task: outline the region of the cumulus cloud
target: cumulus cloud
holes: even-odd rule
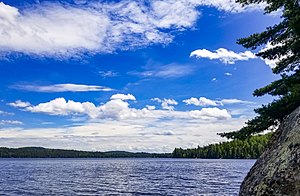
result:
[[[224,48],[220,48],[213,52],[206,49],[202,49],[196,50],[190,53],[190,57],[203,58],[207,58],[211,60],[217,59],[221,61],[222,63],[227,64],[235,64],[236,61],[245,61],[251,59],[255,59],[257,58],[253,52],[249,51],[241,52],[237,53],[233,51],[228,50]],[[267,59],[259,58],[265,62],[265,64],[272,68],[276,67],[276,64],[282,59],[286,58],[288,56],[284,56],[280,58],[271,59]],[[272,45],[271,43],[267,43],[265,47],[260,50],[259,52],[263,52],[267,50],[281,45],[282,44]],[[230,73],[225,73],[226,76],[232,76],[232,74]]]
[[[42,113],[50,115],[71,116],[87,116],[90,120],[109,119],[121,120],[128,119],[126,120],[143,119],[163,119],[167,118],[172,119],[204,119],[219,120],[227,118],[231,118],[226,109],[210,108],[202,108],[201,110],[183,111],[174,111],[174,105],[179,104],[173,99],[163,99],[155,98],[151,100],[155,101],[160,102],[163,110],[155,109],[155,106],[147,106],[141,109],[132,108],[127,101],[134,98],[129,95],[123,97],[117,94],[114,98],[105,103],[98,106],[91,102],[78,102],[71,100],[66,100],[63,98],[57,98],[48,102],[40,103],[36,105],[32,105],[29,103],[25,105],[21,105],[20,103],[28,103],[24,102],[18,101],[20,107],[25,111],[29,111],[35,113]],[[9,104],[10,105],[16,107],[14,102]]]
[[[73,114],[71,115],[82,114],[86,114],[90,117],[92,118],[96,118],[98,114],[97,108],[96,107],[93,103],[87,102],[83,102],[83,103],[70,100],[67,101],[63,98],[57,98],[49,102],[41,103],[35,106],[29,106],[25,108],[25,109],[29,111],[34,112],[46,113],[52,115],[66,115]]]
[[[241,100],[237,99],[227,99],[217,100],[213,100],[203,97],[197,98],[191,97],[191,98],[183,100],[183,102],[187,105],[204,106],[221,106],[231,104],[252,104],[255,102]]]
[[[105,118],[114,119],[129,119],[139,117],[135,109],[133,109],[129,108],[129,104],[125,101],[121,99],[113,99],[98,107],[99,111],[98,116],[98,118],[102,118],[107,119]]]
[[[230,76],[232,76],[232,74],[227,72],[223,75]]]
[[[155,44],[166,44],[172,41],[174,36],[171,32],[180,31],[191,28],[195,25],[200,13],[196,8],[200,6],[210,6],[228,12],[239,12],[257,9],[261,9],[261,6],[247,6],[243,7],[232,0],[212,1],[181,0],[177,1],[169,0],[164,1],[158,0],[154,0],[147,3],[142,1],[125,1],[116,2],[100,2],[92,1],[76,5],[48,1],[23,8],[17,8],[0,2],[0,31],[2,36],[0,42],[0,50],[4,52],[16,52],[46,56],[66,57],[70,57],[75,54],[83,52],[96,53],[109,53],[118,50],[125,50]]]
[[[204,97],[200,97],[199,99],[197,98],[192,97],[190,98],[182,101],[188,105],[203,106],[216,106],[218,105],[216,101],[211,100]]]
[[[233,51],[228,50],[224,48],[219,48],[214,52],[204,49],[194,50],[196,51],[191,52],[190,57],[196,56],[194,57],[199,58],[207,58],[213,60],[213,59],[217,59],[221,61],[222,63],[227,64],[235,64],[236,61],[243,61],[257,58],[254,53],[253,53],[250,51],[241,52],[237,53]]]
[[[90,85],[74,84],[55,84],[53,85],[42,86],[38,85],[13,85],[12,88],[17,89],[28,91],[39,92],[46,92],[50,93],[55,92],[78,92],[97,91],[112,91],[113,89],[107,87],[94,85]]]
[[[153,98],[153,99],[150,100],[157,101],[159,103],[161,103],[162,108],[168,110],[174,110],[174,106],[171,105],[176,105],[179,103],[177,102],[173,99],[168,99],[164,98],[164,99],[157,98]]]
[[[209,119],[213,118],[220,119],[227,119],[231,118],[231,116],[226,109],[220,109],[215,107],[213,108],[203,108],[200,110],[198,110],[190,111],[190,115],[195,118]]]
[[[233,51],[228,50],[224,48],[220,48],[213,52],[212,52],[206,49],[201,49],[191,52],[190,57],[203,58],[207,58],[212,60],[217,59],[221,61],[222,63],[227,64],[235,64],[236,61],[245,61],[251,59],[255,59],[257,58],[253,52],[249,51],[241,52],[237,53]],[[282,59],[286,58],[288,56],[284,56],[280,58],[270,59],[266,59],[260,58],[261,60],[265,62],[265,64],[272,68],[276,67],[276,64]],[[260,50],[259,52],[263,52],[267,50],[281,45],[282,44],[272,45],[271,43],[267,43],[265,47]],[[232,74],[230,73],[225,73],[226,76],[232,76]]]
[[[12,103],[9,103],[7,104],[13,107],[20,108],[25,108],[31,105],[29,102],[24,102],[20,100],[18,100]]]
[[[233,51],[228,50],[224,48],[220,48],[213,52],[206,49],[202,49],[196,50],[190,53],[190,57],[203,58],[207,58],[213,60],[213,59],[217,59],[221,61],[222,63],[227,64],[235,64],[236,61],[245,61],[251,59],[255,59],[257,58],[253,52],[249,51],[241,52],[237,53]],[[277,63],[281,60],[287,58],[288,55],[273,59],[269,59],[259,58],[267,65],[271,68],[275,68]],[[263,52],[265,51],[282,45],[283,44],[279,44],[273,45],[269,42],[258,52]],[[232,74],[230,73],[225,73],[226,76],[232,76]]]
[[[19,104],[18,107],[24,106],[22,108],[28,111],[36,113],[43,113],[51,115],[60,115],[64,116],[71,115],[87,115],[90,119],[103,118],[112,118],[116,119],[123,118],[127,116],[131,116],[131,112],[129,108],[129,104],[121,99],[120,100],[121,96],[117,99],[113,99],[104,104],[100,106],[96,106],[94,103],[88,102],[76,102],[72,100],[66,100],[63,98],[57,98],[48,102],[37,104],[39,105],[23,104]],[[11,106],[17,107],[15,103],[10,103]],[[24,102],[18,102],[19,103],[26,103]]]
[[[110,99],[115,100],[115,99],[126,100],[136,100],[136,98],[131,94],[126,94],[128,95],[122,94],[116,94],[112,95]]]
[[[15,103],[8,104],[15,107],[20,107],[27,111],[38,113],[43,113],[51,115],[60,115],[64,116],[73,115],[77,116],[80,115],[87,115],[89,118],[94,119],[98,118],[99,119],[105,118],[120,119],[132,117],[136,117],[137,116],[135,108],[131,110],[128,103],[123,100],[131,100],[136,99],[132,95],[128,94],[129,95],[116,94],[116,96],[112,96],[112,100],[109,101],[103,105],[97,106],[93,103],[89,102],[76,102],[72,100],[68,100],[68,101],[63,98],[57,98],[48,102],[37,104],[39,105],[32,105],[27,102],[18,101]],[[21,104],[26,103],[28,104]]]

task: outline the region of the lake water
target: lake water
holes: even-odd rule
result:
[[[242,181],[256,160],[216,160],[194,159],[0,159],[0,195],[105,195],[237,195]]]

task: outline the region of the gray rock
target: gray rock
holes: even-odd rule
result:
[[[300,196],[300,107],[286,117],[286,118],[281,124],[272,137],[269,146],[258,159],[242,183],[240,191],[240,196],[250,196],[254,195],[256,196],[279,195]]]

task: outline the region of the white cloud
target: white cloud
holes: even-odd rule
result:
[[[18,100],[12,103],[9,103],[7,104],[13,107],[21,108],[25,108],[31,105],[29,102],[24,102],[20,100]]]
[[[4,116],[8,115],[11,116],[15,114],[13,113],[12,113],[0,110],[0,115],[4,115]]]
[[[258,10],[263,10],[266,5],[266,4],[263,3],[259,4],[251,4],[243,7],[241,4],[238,3],[237,4],[235,0],[209,0],[211,1],[205,0],[192,0],[190,1],[198,5],[204,6],[208,6],[217,8],[219,10],[234,13],[246,12]]]
[[[227,72],[228,73],[223,74],[227,76],[232,76],[232,74]]]
[[[116,94],[112,95],[110,99],[115,100],[115,99],[126,100],[136,100],[136,98],[131,94],[126,94],[128,95],[122,94]]]
[[[207,58],[213,60],[213,59],[217,59],[221,61],[222,63],[227,64],[235,64],[236,61],[245,61],[250,59],[254,59],[258,58],[255,55],[255,54],[250,51],[241,52],[237,53],[233,51],[228,50],[224,48],[219,48],[214,52],[204,49],[194,50],[196,51],[191,52],[190,57],[203,58]],[[279,61],[287,57],[288,56],[284,56],[280,58],[271,59],[267,59],[259,58],[264,61],[266,65],[267,65],[271,68],[274,68]],[[260,50],[259,52],[263,52],[267,50],[281,45],[282,44],[272,45],[271,43],[267,43],[265,47]],[[225,73],[226,76],[232,76],[232,74],[230,73]]]
[[[122,1],[118,3],[90,3],[83,7],[68,5],[63,5],[56,3],[40,4],[20,11],[13,7],[1,3],[0,7],[8,11],[0,13],[6,17],[0,17],[0,30],[3,36],[0,42],[2,51],[12,51],[33,54],[51,56],[70,56],[74,54],[86,51],[92,53],[109,53],[118,49],[125,50],[155,43],[165,44],[173,40],[173,36],[162,31],[159,29],[188,28],[196,21],[198,13],[194,8],[188,7],[181,3],[181,9],[180,13],[190,12],[189,15],[179,15],[171,21],[170,18],[173,14],[174,10],[163,17],[159,11],[162,2],[158,1],[150,4],[151,7],[147,7],[142,3],[131,1]],[[169,2],[169,11],[171,7],[176,8]]]
[[[63,98],[57,98],[48,102],[42,103],[36,105],[32,105],[28,103],[26,107],[24,104],[22,108],[24,111],[28,111],[36,113],[44,113],[50,115],[73,116],[88,116],[90,120],[109,119],[121,120],[128,119],[126,120],[141,119],[162,119],[166,118],[173,119],[213,119],[217,120],[226,118],[230,116],[225,109],[221,110],[217,108],[202,108],[201,110],[183,111],[174,111],[174,105],[179,104],[173,99],[163,99],[155,98],[151,100],[155,101],[160,102],[163,110],[158,110],[151,106],[147,106],[141,109],[132,108],[128,105],[130,104],[124,100],[120,99],[121,97],[117,96],[117,99],[113,99],[101,105],[97,106],[90,102],[76,102],[72,100],[67,101]],[[9,104],[13,106],[15,104]]]
[[[50,93],[55,92],[78,92],[97,91],[112,91],[113,89],[107,87],[94,85],[90,85],[74,84],[55,84],[53,85],[42,86],[38,85],[13,85],[12,88],[24,90],[28,91],[39,92],[46,92]]]
[[[155,110],[157,108],[155,106],[147,105],[146,104],[146,108],[149,110]]]
[[[183,100],[183,102],[187,105],[204,106],[220,106],[232,104],[254,104],[254,102],[241,100],[237,99],[227,99],[217,100],[213,100],[203,97],[197,98],[191,97],[191,98]]]
[[[271,68],[275,68],[276,67],[276,63],[280,62],[279,61],[279,59],[271,59],[273,60],[269,59],[267,59],[259,58],[264,61],[266,65],[267,65]],[[271,49],[275,47],[277,47],[268,42],[265,46],[265,47],[260,50],[259,52],[263,52],[269,49]]]
[[[14,120],[0,120],[0,125],[21,125],[24,124],[20,121]]]
[[[226,109],[220,109],[215,107],[213,108],[203,108],[200,110],[196,110],[190,111],[190,115],[194,118],[211,119],[211,118],[220,119],[227,119],[231,118],[231,116],[227,111]]]
[[[8,5],[6,5],[2,2],[0,2],[0,17],[2,20],[6,20],[8,22],[14,22],[16,16],[17,17],[19,14],[18,9],[14,7],[12,7]]]
[[[214,52],[204,49],[194,50],[196,51],[191,52],[190,57],[196,56],[194,57],[199,58],[207,58],[213,60],[213,59],[217,59],[221,61],[222,63],[227,64],[235,64],[236,61],[245,61],[251,59],[255,59],[257,58],[253,52],[249,51],[241,52],[237,53],[233,51],[228,50],[224,48],[219,48]],[[266,65],[267,65],[271,68],[274,68],[279,61],[287,57],[288,56],[284,56],[280,58],[271,59],[267,59],[259,58],[264,61]],[[263,52],[274,47],[282,45],[283,44],[272,45],[271,43],[267,43],[265,47],[260,50],[259,52]],[[225,73],[226,76],[232,76],[232,74],[230,73]]]
[[[99,71],[99,74],[104,78],[111,77],[115,77],[119,75],[119,73],[109,70],[110,71]]]
[[[41,146],[51,148],[105,151],[114,150],[118,150],[156,152],[172,152],[175,147],[190,148],[224,141],[225,138],[217,137],[215,133],[231,130],[236,130],[243,126],[246,119],[237,119],[233,118],[215,121],[208,120],[194,119],[189,120],[177,118],[169,121],[164,121],[147,119],[121,120],[117,121],[113,120],[108,120],[96,122],[89,122],[81,125],[77,125],[60,128],[55,127],[43,128],[0,128],[0,133],[1,145],[9,147],[34,146]]]
[[[24,110],[36,113],[43,113],[51,115],[60,115],[65,116],[69,115],[70,116],[87,115],[89,118],[94,119],[98,118],[99,119],[105,118],[120,119],[132,117],[136,116],[135,112],[129,108],[129,104],[121,99],[119,98],[129,99],[133,98],[129,95],[128,97],[124,97],[116,96],[117,99],[113,99],[104,104],[100,106],[96,106],[96,105],[90,102],[76,102],[72,100],[67,101],[63,98],[57,98],[48,102],[38,104],[34,106],[28,103],[26,106],[22,104]],[[8,105],[15,106],[15,102]],[[26,102],[21,102],[24,103]]]
[[[236,53],[232,51],[228,50],[224,48],[219,48],[214,52],[204,49],[194,50],[196,51],[191,52],[190,57],[196,56],[194,57],[199,58],[207,58],[213,60],[213,59],[217,59],[221,61],[222,63],[227,64],[235,64],[235,61],[242,61],[258,58],[250,51],[248,51]]]
[[[102,118],[107,119],[105,118],[114,119],[119,119],[117,120],[124,119],[133,118],[138,117],[135,111],[136,110],[132,110],[129,108],[129,104],[121,99],[113,99],[98,107],[99,109],[99,111],[98,118]]]
[[[254,102],[241,100],[237,99],[222,99],[220,102],[225,105],[226,104],[254,104]]]
[[[281,58],[269,59],[265,59],[261,58],[261,61],[262,59],[265,63],[267,65],[272,69],[276,67],[278,62],[279,62],[284,59],[288,57],[290,55],[286,55],[284,56],[279,57]],[[259,52],[263,52],[270,49],[274,48],[278,46],[282,46],[284,44],[279,43],[281,44],[272,45],[269,41],[265,46],[265,47],[260,50]]]
[[[98,115],[98,110],[94,104],[89,102],[82,102],[84,103],[79,102],[75,102],[71,100],[66,101],[64,98],[57,98],[49,102],[43,103],[41,103],[35,106],[29,106],[25,108],[28,111],[34,112],[45,113],[52,115],[72,115],[85,114],[92,118],[96,118]]]
[[[147,3],[139,1],[125,1],[116,2],[87,2],[83,5],[62,4],[57,2],[52,2],[37,4],[23,8],[19,10],[15,7],[0,3],[0,31],[2,36],[0,42],[0,50],[6,52],[18,52],[28,54],[34,54],[44,56],[67,57],[83,52],[96,53],[108,53],[117,50],[126,50],[134,48],[158,43],[163,44],[171,42],[173,38],[173,30],[183,30],[194,26],[200,14],[196,7],[203,6],[211,6],[227,12],[239,12],[257,9],[261,9],[260,6],[247,6],[243,7],[232,0],[198,1],[194,0],[180,0],[175,2],[172,0],[160,1],[162,0],[154,0]]]
[[[263,59],[261,58],[265,63],[267,65],[271,68],[275,68],[276,67],[276,63],[280,62],[279,61],[278,59],[272,59],[274,60],[267,59]]]
[[[176,105],[179,103],[177,102],[173,99],[168,99],[164,98],[164,99],[157,98],[153,98],[153,99],[150,100],[157,101],[159,103],[161,103],[162,108],[168,110],[174,110],[174,106],[170,106],[172,105]]]
[[[22,12],[17,11],[16,8],[10,7],[11,12],[7,13],[11,20],[2,17],[0,20],[1,25],[0,30],[3,36],[0,42],[1,50],[8,51],[22,52],[30,54],[51,55],[66,55],[69,53],[74,53],[74,50],[84,50],[91,51],[98,50],[98,48],[103,42],[104,36],[98,36],[106,33],[109,20],[104,14],[98,13],[91,10],[77,8],[69,6],[64,7],[64,6],[56,4],[45,4],[42,6],[38,5],[35,7],[28,9],[22,10]],[[8,6],[2,3],[1,3],[0,7]]]
[[[192,66],[186,65],[181,65],[175,64],[171,63],[173,64],[161,65],[155,65],[149,64],[144,67],[145,71],[140,71],[142,72],[135,71],[129,72],[129,74],[134,75],[135,75],[146,78],[156,77],[159,78],[176,78],[183,77],[189,75],[193,73],[194,69]]]
[[[111,100],[101,106],[97,106],[97,118],[92,118],[82,123],[61,128],[35,128],[24,129],[20,128],[0,129],[1,144],[6,146],[13,147],[26,146],[31,145],[49,147],[85,150],[120,150],[137,151],[160,152],[170,152],[176,147],[194,147],[214,142],[218,142],[225,139],[216,136],[216,133],[228,130],[235,130],[241,126],[245,119],[232,119],[225,109],[211,108],[204,108],[200,110],[184,111],[158,110],[145,108],[141,109],[130,108],[129,104],[119,99]],[[63,115],[67,113],[60,110],[68,110],[67,115],[75,115],[82,111],[78,105],[79,102],[73,103],[70,101],[61,101],[60,106],[55,106],[54,101],[50,101],[48,106],[58,115]],[[50,110],[38,104],[37,106],[31,106],[28,110],[32,110],[32,112],[49,112]],[[35,107],[35,111],[31,109]],[[89,113],[86,108],[86,113]],[[51,127],[51,125],[46,126]]]
[[[199,99],[192,97],[190,98],[182,101],[188,105],[203,106],[216,106],[218,105],[216,101],[211,100],[204,97],[200,97]]]
[[[247,119],[243,118],[233,118],[227,109],[220,109],[216,107],[210,108],[202,108],[198,110],[188,110],[180,111],[157,109],[149,105],[141,109],[131,107],[128,102],[120,99],[112,99],[105,103],[98,106],[90,102],[78,102],[71,100],[67,101],[63,98],[58,98],[51,101],[35,105],[27,104],[28,106],[21,109],[30,112],[72,117],[85,117],[73,125],[69,123],[67,127],[59,128],[55,127],[51,128],[51,124],[46,125],[47,128],[0,128],[0,134],[1,144],[6,146],[13,147],[26,146],[31,145],[49,147],[85,150],[101,150],[99,151],[112,150],[144,151],[153,152],[170,152],[176,147],[195,147],[225,140],[220,137],[216,137],[216,133],[231,130],[236,130],[240,128]],[[163,101],[174,104],[178,102],[171,99],[156,99],[162,103]]]

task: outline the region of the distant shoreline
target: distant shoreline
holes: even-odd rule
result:
[[[100,151],[85,151],[73,150],[57,149],[53,149],[41,147],[28,147],[14,148],[0,147],[0,158],[172,158],[172,153],[154,153],[138,152],[116,151],[98,152]]]
[[[14,148],[0,147],[0,159],[16,159],[37,158],[35,159],[43,158],[56,159],[54,158],[63,159],[92,159],[115,158],[166,158],[177,159],[179,157],[173,157],[172,153],[156,153],[138,152],[116,151],[108,151],[104,152],[94,151],[85,151],[73,150],[57,149],[53,149],[41,147],[26,147]],[[181,157],[180,159],[208,159],[206,158],[200,158],[184,157],[186,158]],[[221,158],[223,159],[248,159],[246,158]],[[219,158],[208,158],[209,159],[221,159]]]

